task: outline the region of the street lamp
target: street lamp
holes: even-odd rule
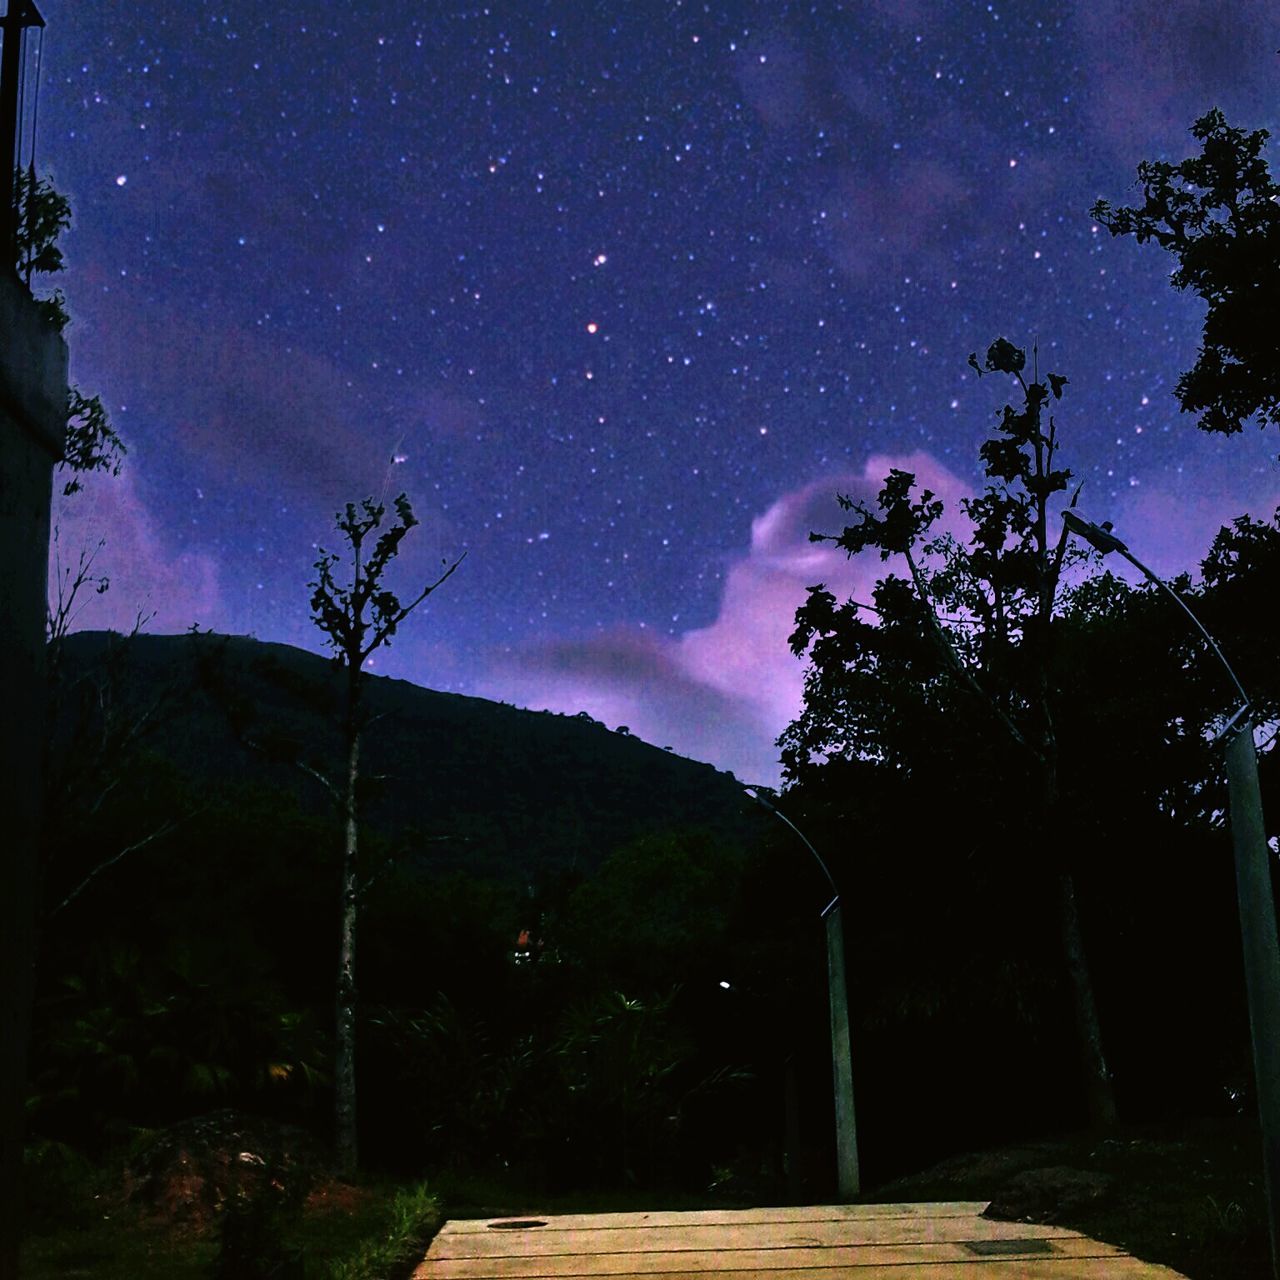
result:
[[[1242,703],[1217,736],[1224,741],[1230,811],[1259,1118],[1263,1142],[1264,1176],[1274,1276],[1280,1280],[1280,956],[1269,855],[1262,810],[1250,699],[1214,638],[1178,594],[1135,556],[1113,532],[1109,522],[1096,526],[1069,509],[1062,514],[1067,528],[1104,554],[1116,551],[1180,606],[1220,661],[1240,697]]]
[[[843,931],[839,890],[826,864],[813,845],[790,819],[767,800],[758,788],[745,788],[745,794],[784,822],[810,851],[830,886],[833,896],[822,912],[826,932],[833,1082],[836,1128],[838,1188],[841,1201],[850,1202],[860,1194],[860,1183],[851,1059],[851,1045],[845,972]]]

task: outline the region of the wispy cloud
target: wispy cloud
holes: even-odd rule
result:
[[[584,710],[614,727],[622,723],[647,740],[730,770],[745,780],[775,784],[780,776],[775,739],[801,708],[803,665],[787,648],[796,612],[810,586],[823,582],[838,595],[865,598],[887,568],[875,556],[851,560],[829,546],[809,542],[809,531],[838,532],[844,524],[836,493],[872,501],[890,467],[915,471],[920,482],[946,498],[951,509],[964,490],[962,482],[926,453],[871,457],[861,473],[834,473],[783,495],[752,523],[751,543],[746,553],[729,565],[717,616],[709,626],[671,638],[634,627],[517,649],[480,682],[480,691],[521,705],[567,712]]]
[[[1243,50],[1276,48],[1276,10],[1271,0],[1143,0],[1108,6],[1092,0],[1078,0],[1071,12],[1081,58],[1081,82],[1086,113],[1097,135],[1117,157],[1132,163],[1151,157],[1154,149],[1174,148],[1173,160],[1191,152],[1194,145],[1185,133],[1192,121],[1212,106],[1222,106],[1234,124],[1255,128],[1267,121],[1234,118],[1243,103],[1265,91],[1255,77],[1264,75],[1265,62],[1248,59]]]
[[[82,595],[76,629],[110,629],[128,632],[140,616],[150,618],[149,627],[158,631],[182,631],[194,623],[207,627],[221,625],[225,612],[220,591],[218,565],[212,556],[187,550],[168,541],[138,491],[134,475],[126,469],[118,478],[88,476],[81,492],[69,498],[55,497],[54,517],[58,537],[50,557],[50,596],[55,598],[59,576],[69,567],[74,575],[82,550],[96,552],[92,572],[109,580],[109,591]]]

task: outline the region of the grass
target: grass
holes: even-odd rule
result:
[[[393,1277],[407,1276],[422,1259],[429,1241],[442,1220],[438,1199],[422,1183],[398,1188],[383,1205],[378,1229],[361,1235],[354,1248],[331,1258],[323,1273],[327,1280],[389,1280]]]
[[[282,1228],[286,1246],[301,1257],[306,1280],[402,1280],[420,1261],[441,1218],[438,1199],[421,1183],[369,1182],[353,1188],[334,1186],[322,1199],[313,1198],[299,1216]],[[95,1280],[210,1280],[219,1249],[216,1233],[184,1231],[123,1206],[114,1212],[78,1212],[45,1230],[34,1231],[23,1247],[23,1274],[26,1280],[49,1280],[91,1276]]]
[[[62,1228],[55,1234],[32,1234],[24,1244],[21,1274],[29,1280],[70,1280],[75,1277],[91,1277],[95,1280],[155,1280],[168,1276],[174,1280],[208,1280],[216,1248],[210,1240],[179,1237],[162,1226],[106,1219],[96,1224]]]

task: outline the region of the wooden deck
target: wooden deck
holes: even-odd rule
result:
[[[442,1228],[412,1280],[593,1277],[698,1280],[763,1276],[770,1280],[1019,1280],[1183,1280],[1176,1271],[1135,1259],[1120,1249],[1064,1228],[983,1219],[984,1202],[962,1202],[549,1216],[516,1219],[450,1220]]]

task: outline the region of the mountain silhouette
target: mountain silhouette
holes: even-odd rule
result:
[[[423,688],[404,680],[369,675],[364,701],[369,717],[362,750],[361,821],[367,832],[427,861],[434,870],[455,869],[477,875],[530,880],[570,868],[589,873],[617,849],[640,838],[672,830],[701,828],[727,839],[748,840],[761,826],[735,777],[605,726],[587,716],[528,711],[485,699]],[[330,659],[286,645],[212,633],[131,636],[85,631],[66,637],[61,660],[66,684],[108,688],[106,702],[121,717],[161,704],[138,750],[162,759],[199,794],[216,795],[246,784],[266,785],[288,793],[304,812],[324,813],[332,805],[315,772],[338,779],[341,767],[339,671]],[[64,722],[54,740],[67,741],[73,729]]]

